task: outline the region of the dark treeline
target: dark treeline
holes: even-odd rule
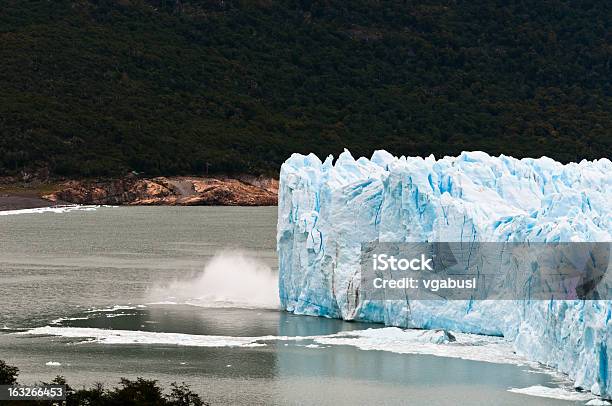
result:
[[[114,176],[133,170],[151,175],[200,174],[206,171],[232,173],[274,173],[291,152],[314,152],[322,156],[348,148],[356,155],[367,155],[381,147],[397,155],[454,155],[465,149],[519,157],[547,155],[564,162],[612,156],[611,31],[612,2],[592,0],[503,1],[253,0],[0,0],[0,175],[47,168],[55,175],[78,177]]]
[[[158,386],[157,381],[140,378],[133,380],[122,378],[118,386],[111,389],[105,389],[104,385],[100,383],[88,389],[74,390],[63,377],[57,376],[54,380],[48,383],[38,383],[42,385],[65,385],[67,395],[65,401],[53,401],[49,400],[31,401],[18,400],[10,401],[0,401],[3,406],[21,406],[25,405],[36,406],[52,406],[56,405],[67,406],[203,406],[208,404],[201,401],[200,397],[189,389],[188,385],[172,383],[169,395],[164,394],[162,388]],[[0,360],[0,385],[18,385],[19,369]]]

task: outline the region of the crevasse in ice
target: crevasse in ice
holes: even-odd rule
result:
[[[519,159],[504,156],[492,157],[482,152],[465,152],[457,157],[434,158],[406,157],[397,158],[384,151],[376,151],[371,158],[355,159],[345,150],[334,164],[331,156],[322,162],[314,155],[293,154],[281,167],[278,216],[279,290],[282,308],[295,313],[383,323],[392,326],[432,329],[440,328],[463,332],[503,336],[512,341],[517,352],[531,360],[543,363],[569,375],[575,385],[612,399],[612,301],[414,301],[365,301],[359,299],[360,277],[360,243],[378,240],[384,242],[437,241],[510,241],[514,242],[595,241],[612,241],[612,161],[605,159],[563,165],[549,158]]]

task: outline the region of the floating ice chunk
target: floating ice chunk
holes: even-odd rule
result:
[[[116,330],[92,328],[60,327],[46,326],[14,334],[22,335],[53,336],[84,339],[84,341],[110,345],[139,344],[149,344],[206,347],[252,347],[265,346],[267,342],[314,341],[305,347],[316,348],[322,345],[337,345],[352,346],[362,350],[370,350],[387,351],[402,354],[424,354],[470,360],[521,365],[530,365],[524,358],[513,352],[511,344],[504,338],[443,331],[404,329],[393,327],[347,331],[326,335],[304,336],[269,336],[246,337],[201,335],[124,330]]]
[[[584,404],[587,406],[608,406],[612,405],[612,403],[602,399],[593,399]]]
[[[115,305],[109,308],[96,309],[96,308],[85,311],[84,313],[93,313],[110,312],[114,312],[120,310],[131,310],[136,309],[136,307],[129,305]]]
[[[530,364],[527,360],[513,352],[511,343],[499,337],[485,336],[455,332],[451,333],[441,330],[418,330],[410,329],[406,330],[394,327],[350,331],[314,338],[315,343],[326,345],[341,345],[352,346],[362,350],[370,350],[394,352],[400,354],[422,354],[486,362],[519,365]],[[448,336],[454,337],[451,341]]]
[[[554,388],[537,385],[525,388],[512,388],[508,390],[510,392],[533,396],[563,400],[572,401],[589,401],[595,399],[595,398],[591,393],[579,392],[563,388]]]
[[[12,215],[27,214],[57,213],[56,214],[66,213],[74,211],[93,211],[97,209],[103,207],[114,207],[112,206],[88,205],[68,205],[64,206],[57,206],[47,207],[28,209],[24,209],[10,210],[0,211],[0,216]]]
[[[88,317],[61,317],[51,321],[50,324],[61,324],[65,321],[87,320],[90,318]]]
[[[57,327],[48,327],[35,328],[18,334],[31,335],[47,335],[71,338],[92,338],[94,342],[106,344],[161,344],[182,346],[205,347],[250,347],[265,346],[265,344],[256,342],[266,337],[236,337],[182,334],[178,333],[162,333],[141,331],[125,330],[114,330],[91,328]]]

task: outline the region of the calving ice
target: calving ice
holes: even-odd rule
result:
[[[369,300],[363,293],[360,258],[362,246],[374,242],[457,242],[468,248],[476,242],[612,242],[612,163],[609,159],[563,164],[548,158],[518,159],[505,156],[492,157],[482,152],[465,152],[456,157],[395,157],[384,151],[376,151],[372,157],[355,159],[346,150],[334,162],[331,156],[323,162],[316,156],[295,154],[282,165],[280,181],[278,233],[279,269],[279,291],[282,307],[295,313],[377,322],[400,327],[449,330],[505,337],[520,355],[568,374],[576,386],[612,399],[612,300],[532,300],[527,282],[518,300],[415,300],[413,291],[407,290],[400,300]],[[610,288],[609,272],[598,284]],[[415,261],[412,266],[420,268],[424,263]]]

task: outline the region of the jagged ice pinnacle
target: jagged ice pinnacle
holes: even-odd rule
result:
[[[463,332],[503,336],[512,342],[517,352],[529,359],[543,363],[569,375],[576,385],[607,398],[612,398],[612,300],[572,301],[414,301],[366,301],[359,298],[360,280],[360,250],[362,242],[464,241],[519,242],[612,241],[612,161],[605,159],[563,165],[549,158],[519,159],[504,156],[492,157],[482,152],[465,152],[457,157],[434,158],[406,157],[397,158],[384,151],[376,151],[371,158],[355,159],[345,150],[333,165],[332,156],[322,162],[314,155],[294,154],[282,165],[280,180],[278,225],[279,291],[282,307],[294,313],[382,323],[392,326],[432,329],[439,328]]]

